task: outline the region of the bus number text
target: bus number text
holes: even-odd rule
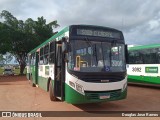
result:
[[[132,72],[141,72],[141,67],[132,67]]]

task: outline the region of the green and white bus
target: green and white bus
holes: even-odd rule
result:
[[[111,101],[116,100],[125,99],[127,95],[127,80],[126,71],[125,52],[126,48],[124,38],[122,32],[118,30],[106,27],[97,26],[89,25],[70,25],[50,38],[27,54],[28,55],[27,78],[31,80],[33,86],[37,85],[44,90],[49,91],[50,99],[53,101],[59,100],[74,104],[89,103]]]
[[[160,44],[154,44],[152,45],[146,45],[140,46],[128,47],[128,60],[129,64],[127,66],[128,82],[133,83],[139,83],[155,85],[160,85]]]

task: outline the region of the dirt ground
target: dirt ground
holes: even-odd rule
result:
[[[45,91],[40,88],[35,87],[31,87],[31,86],[25,76],[4,76],[6,77],[0,76],[0,111],[160,111],[160,90],[159,88],[144,86],[145,87],[140,86],[130,85],[128,87],[128,95],[127,99],[118,101],[114,101],[103,103],[75,105],[69,104],[65,102],[59,102],[61,101],[54,102],[50,101],[48,92]],[[95,117],[89,117],[88,120],[93,119],[93,120],[98,118]],[[59,117],[58,116],[57,120],[61,118]],[[125,118],[122,119],[125,120]]]

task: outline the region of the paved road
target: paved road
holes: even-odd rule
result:
[[[10,77],[0,77],[0,111],[160,111],[160,89],[149,87],[132,86],[128,86],[128,95],[127,99],[118,101],[114,101],[105,103],[89,104],[75,105],[69,104],[65,102],[54,102],[50,101],[48,93],[41,89],[40,88],[32,87],[30,85],[26,79],[25,76],[21,77],[17,76],[14,76]]]

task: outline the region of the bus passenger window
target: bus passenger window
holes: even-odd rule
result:
[[[48,55],[45,55],[44,58],[44,64],[48,64]]]
[[[44,59],[43,60],[44,64],[48,64],[49,58],[49,44],[47,44],[44,48]]]
[[[54,41],[50,43],[50,50],[49,63],[52,63],[50,64],[55,63],[55,42]]]
[[[54,57],[55,54],[53,53],[55,52],[51,53],[50,52],[50,56],[49,63],[54,63],[55,62]]]
[[[43,56],[44,58],[43,54],[44,56],[43,49],[42,47],[40,50],[40,57],[39,64],[43,64]]]

